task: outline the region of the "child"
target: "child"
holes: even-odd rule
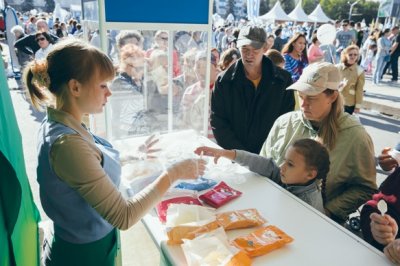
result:
[[[369,45],[368,49],[366,53],[365,59],[363,58],[361,63],[361,67],[363,67],[367,75],[368,74],[372,74],[372,63],[375,57],[375,56],[377,49],[377,45],[373,43],[374,44]]]
[[[274,64],[284,70],[285,60],[282,54],[278,51],[274,49],[269,49],[265,54]]]
[[[325,196],[324,194],[326,177],[329,171],[330,164],[328,151],[323,145],[312,139],[301,139],[296,141],[287,149],[284,162],[279,168],[272,159],[263,157],[259,155],[240,150],[230,150],[218,149],[207,147],[200,147],[195,150],[195,154],[201,154],[214,157],[215,164],[220,157],[225,157],[244,166],[248,167],[251,171],[267,177],[283,187],[287,190],[312,206],[324,214],[324,209],[323,205]],[[321,189],[320,188],[320,182],[322,182]]]

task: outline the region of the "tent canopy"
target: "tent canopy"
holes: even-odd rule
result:
[[[308,16],[313,22],[324,23],[326,23],[332,21],[332,19],[331,19],[326,15],[322,9],[322,8],[319,3],[314,11]]]
[[[307,16],[302,7],[302,1],[299,1],[294,10],[288,15],[293,21],[304,22],[311,22],[312,20]]]
[[[273,21],[277,20],[286,21],[292,21],[292,20],[285,12],[282,8],[279,1],[277,1],[273,8],[267,13],[258,18],[264,21]]]

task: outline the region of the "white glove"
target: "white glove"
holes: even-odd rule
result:
[[[180,179],[195,179],[199,176],[203,175],[205,170],[206,161],[205,161],[201,159],[185,159],[187,160],[180,161],[169,166],[166,171],[167,171],[170,183],[171,184],[177,180]]]

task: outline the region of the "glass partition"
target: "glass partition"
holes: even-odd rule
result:
[[[185,129],[194,129],[202,135],[207,127],[204,121],[209,118],[207,108],[209,101],[208,87],[206,83],[207,59],[206,49],[207,45],[207,32],[195,31],[176,31],[160,30],[156,31],[144,30],[127,30],[111,30],[107,31],[108,52],[116,67],[116,78],[109,84],[113,94],[109,99],[109,103],[106,110],[107,137],[111,140],[116,140],[134,136],[148,135],[157,132],[164,132]]]
[[[116,76],[109,84],[112,94],[103,114],[91,116],[90,125],[92,131],[112,141],[139,136],[182,130],[192,129],[205,136],[207,136],[209,111],[209,93],[210,49],[211,17],[212,8],[209,0],[200,0],[193,2],[167,3],[163,0],[135,3],[136,15],[132,15],[131,10],[123,7],[130,6],[131,2],[127,0],[81,0],[84,20],[84,35],[86,40],[105,51],[115,64]],[[193,7],[197,10],[196,14],[192,13]]]

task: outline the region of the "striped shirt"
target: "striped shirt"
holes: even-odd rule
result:
[[[286,53],[285,55],[284,53],[285,65],[284,69],[291,73],[291,75],[293,82],[296,82],[300,77],[302,73],[304,68],[308,65],[308,60],[302,56],[299,60],[294,59],[290,54]]]

